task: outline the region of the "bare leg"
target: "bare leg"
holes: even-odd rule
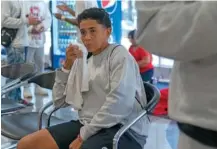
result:
[[[17,147],[17,149],[59,149],[59,148],[56,143],[52,136],[51,135],[48,130],[44,129],[43,129],[39,131],[38,131],[26,136],[19,141]]]
[[[71,142],[75,139],[76,139],[80,131],[80,129],[83,125],[78,121],[71,121],[67,122],[52,126],[46,129],[41,130],[26,136],[20,140],[17,146],[17,149],[60,149],[58,148],[64,149],[68,149]]]

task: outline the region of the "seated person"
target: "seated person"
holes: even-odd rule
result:
[[[77,18],[78,24],[81,34],[81,39],[88,50],[93,54],[88,60],[89,82],[89,91],[82,93],[83,101],[82,109],[78,111],[79,117],[79,121],[71,121],[44,129],[41,130],[22,138],[18,144],[17,149],[96,149],[100,149],[104,148],[108,149],[112,149],[113,138],[117,131],[126,123],[130,121],[137,116],[142,110],[141,106],[146,106],[146,96],[142,80],[140,76],[139,69],[134,59],[124,47],[119,45],[109,44],[108,40],[111,33],[111,22],[108,14],[104,9],[98,8],[91,8],[83,11]],[[53,96],[54,100],[61,99],[65,99],[64,93],[68,78],[69,72],[75,59],[83,57],[74,44],[66,49],[66,60],[62,69],[56,71],[56,81],[53,90]],[[142,149],[146,141],[148,121],[146,116],[137,123],[126,133],[122,136],[119,142],[119,149]]]
[[[152,78],[154,74],[154,68],[152,62],[152,54],[150,53],[142,47],[137,44],[135,38],[134,39],[135,34],[135,30],[128,32],[128,38],[130,41],[132,45],[130,46],[129,51],[133,56],[137,62],[139,66],[140,70],[140,73],[143,81],[146,82],[151,82]]]

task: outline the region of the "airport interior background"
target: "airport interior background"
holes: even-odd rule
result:
[[[51,27],[46,32],[46,41],[44,49],[45,56],[45,66],[47,70],[52,69],[58,68],[61,64],[64,57],[64,53],[63,49],[73,40],[76,40],[76,29],[69,24],[58,21],[52,16],[53,21]],[[147,143],[143,149],[176,149],[178,137],[179,132],[175,122],[171,120],[167,117],[161,117],[150,115],[151,123],[149,135]],[[137,18],[135,4],[135,0],[122,0],[121,3],[121,39],[120,43],[128,49],[129,49],[130,43],[128,39],[128,32],[131,30],[136,29],[136,25]],[[168,88],[169,84],[170,73],[173,66],[173,60],[153,55],[154,72],[153,83],[160,89]],[[32,100],[35,106],[24,109],[20,111],[37,111],[46,103],[51,100],[52,94],[50,90],[47,90],[49,96],[43,96],[33,95]],[[72,108],[64,108],[54,113],[55,116],[67,119],[72,117],[76,119],[77,115]],[[15,142],[3,136],[1,138],[1,148],[5,149]],[[44,0],[49,4],[51,13],[57,12],[55,6],[61,1],[57,0],[48,1],[50,0]],[[6,57],[4,49],[2,49],[1,54],[1,60],[3,66],[6,62]],[[74,8],[76,2],[72,0],[70,1],[63,1],[65,2]],[[2,77],[1,80],[2,81],[1,85],[3,86],[6,79]],[[31,91],[34,95],[34,87],[35,86],[31,85]]]

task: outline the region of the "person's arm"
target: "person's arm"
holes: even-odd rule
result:
[[[140,57],[141,55],[141,60],[137,62],[140,68],[146,67],[146,65],[150,64],[151,60],[151,54],[141,47],[137,47],[140,49],[138,49],[139,51]]]
[[[110,75],[110,92],[107,94],[105,103],[104,103],[100,109],[94,116],[90,123],[82,127],[80,131],[80,135],[83,141],[84,140],[85,140],[99,131],[100,129],[105,128],[109,128],[117,124],[118,124],[132,112],[134,103],[135,102],[136,86],[136,75],[135,69],[139,70],[138,69],[137,65],[134,60],[129,54],[127,50],[122,47],[118,47],[118,48],[114,50],[112,55],[111,57],[110,66],[111,70]],[[129,82],[130,79],[130,84]]]
[[[59,10],[65,11],[69,13],[74,17],[76,16],[74,15],[76,15],[74,10],[69,7],[64,3],[60,5],[57,5],[57,8],[61,9]]]
[[[65,21],[73,25],[78,26],[77,19],[69,18],[65,18]]]
[[[68,11],[71,15],[75,17],[76,13],[75,15],[75,11],[68,7]]]
[[[217,48],[217,32],[216,28],[217,20],[217,2],[198,1],[188,2],[168,2],[164,3],[160,2],[136,1],[137,10],[138,14],[138,28],[136,37],[138,44],[142,45],[149,51],[154,54],[165,57],[174,59],[180,61],[192,61],[202,59],[208,57],[217,53],[216,46]]]
[[[77,26],[78,25],[77,20],[78,19],[71,18],[67,18],[61,14],[59,13],[55,13],[54,15],[58,20],[65,21],[73,25]]]
[[[55,81],[52,91],[52,98],[54,102],[54,105],[58,106],[62,104],[63,101],[65,101],[66,95],[64,95],[65,90],[68,79],[69,73],[69,71],[68,71],[63,68],[61,69],[56,70]]]
[[[16,29],[20,27],[20,26],[27,25],[28,23],[28,19],[17,18],[11,17],[11,12],[12,14],[11,9],[12,11],[11,6],[12,8],[11,3],[13,1],[2,1],[1,4],[2,2],[1,11],[1,27],[13,28]]]
[[[56,72],[55,83],[53,87],[52,93],[53,95],[53,100],[55,105],[59,105],[62,104],[63,101],[65,101],[66,95],[64,95],[65,90],[68,79],[69,74],[74,62],[76,58],[78,58],[82,57],[82,53],[78,48],[78,46],[70,44],[68,48],[67,46],[66,53],[66,59],[64,64],[62,68],[57,70]]]
[[[143,59],[137,62],[140,68],[146,67],[146,65],[150,64],[151,59],[149,55],[148,56],[144,56]]]

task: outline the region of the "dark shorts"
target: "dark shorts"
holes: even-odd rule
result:
[[[71,121],[65,123],[49,127],[47,129],[50,133],[56,142],[59,148],[60,149],[68,149],[72,141],[76,139],[80,131],[80,129],[82,126],[82,124],[78,121]],[[83,142],[81,149],[112,149],[113,139],[114,136],[121,126],[120,125],[116,125],[116,126],[107,129],[103,129],[96,134],[90,137],[90,138]],[[119,149],[141,149],[144,147],[141,147],[139,143],[138,143],[128,134],[127,133],[123,135],[119,141]]]
[[[151,81],[154,74],[154,69],[151,69],[142,73],[141,74],[142,80],[145,82],[150,82]]]
[[[199,127],[189,124],[183,123],[179,123],[178,121],[178,126],[180,130],[188,136],[201,143],[207,146],[214,147],[216,148],[217,146],[217,131],[210,130]]]

